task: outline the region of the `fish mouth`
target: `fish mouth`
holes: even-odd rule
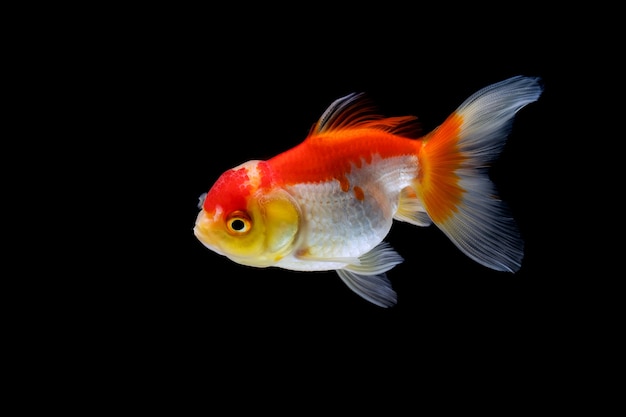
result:
[[[210,233],[212,222],[209,218],[204,210],[201,210],[198,215],[193,229],[193,232],[196,238],[206,247],[222,255],[224,254],[220,251],[211,238],[211,233]]]

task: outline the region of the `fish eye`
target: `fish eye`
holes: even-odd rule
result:
[[[235,211],[229,215],[226,221],[226,224],[228,232],[234,235],[239,235],[244,234],[250,231],[252,224],[249,216],[245,212],[241,211]]]

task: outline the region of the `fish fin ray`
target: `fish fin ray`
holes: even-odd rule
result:
[[[358,263],[350,264],[343,268],[336,271],[339,276],[350,289],[363,298],[381,307],[390,307],[396,304],[397,298],[395,291],[392,289],[391,284],[386,275],[386,271],[390,270],[396,265],[402,262],[403,258],[385,242],[382,242],[371,250],[358,258]]]
[[[313,127],[309,133],[309,137],[320,134],[348,128],[368,128],[380,130],[399,135],[409,137],[418,137],[421,132],[420,126],[416,121],[416,116],[383,117],[377,110],[370,99],[363,93],[352,93],[334,101],[325,111]]]
[[[336,272],[344,283],[354,292],[364,299],[378,306],[385,308],[394,306],[397,302],[397,293],[392,289],[391,284],[385,273],[373,275],[362,275],[352,271],[344,269],[339,269]]]
[[[401,191],[398,208],[394,215],[394,219],[412,224],[417,226],[424,227],[431,225],[432,221],[423,205],[411,187],[408,187]]]
[[[462,103],[451,116],[425,138],[420,153],[420,172],[414,186],[416,192],[434,223],[445,233],[458,248],[473,260],[494,270],[516,272],[522,265],[524,243],[508,206],[498,198],[494,184],[489,180],[486,165],[499,154],[511,130],[515,114],[526,105],[537,100],[541,94],[542,88],[539,78],[516,76],[479,90]]]
[[[358,258],[358,263],[350,264],[343,268],[362,275],[375,275],[386,272],[391,269],[396,265],[403,262],[403,258],[386,242],[381,242],[371,250]]]
[[[439,228],[444,232],[459,249],[472,259],[485,266],[495,270],[502,271],[515,272],[520,269],[524,253],[524,243],[517,225],[507,204],[495,196],[494,186],[489,180],[476,178],[470,182],[466,181],[464,183],[471,191],[464,196],[463,203],[457,207],[457,213],[446,221],[438,224]]]

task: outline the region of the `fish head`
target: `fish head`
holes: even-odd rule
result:
[[[270,169],[265,161],[249,161],[222,174],[208,192],[201,203],[193,231],[198,240],[209,249],[230,259],[237,263],[250,266],[261,267],[271,266],[293,251],[300,227],[301,213],[297,203],[286,190],[277,185]]]

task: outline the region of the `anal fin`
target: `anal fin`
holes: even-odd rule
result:
[[[394,216],[394,219],[412,224],[418,226],[424,227],[432,225],[432,221],[425,208],[417,196],[412,187],[408,187],[403,189],[400,195],[398,209]]]

